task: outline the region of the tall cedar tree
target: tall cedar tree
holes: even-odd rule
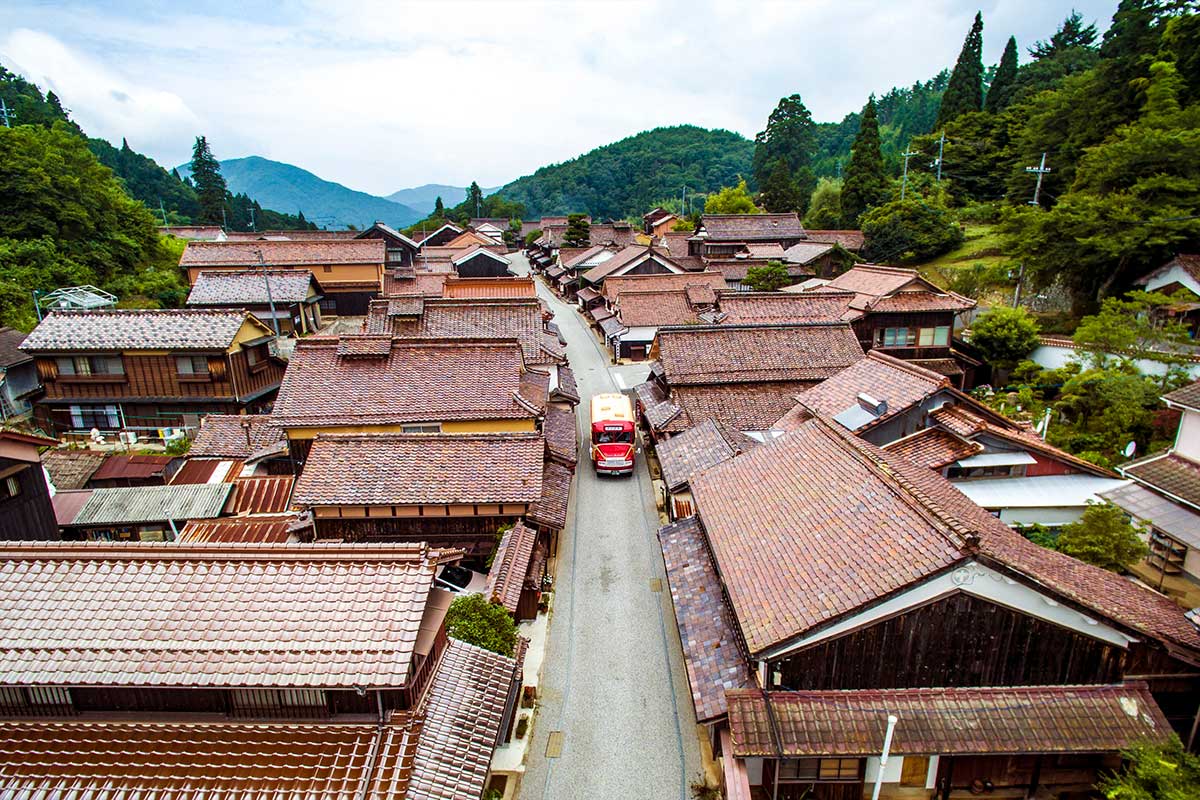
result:
[[[872,94],[862,114],[859,131],[855,138],[841,191],[842,224],[848,228],[857,228],[859,219],[865,211],[888,201],[890,192],[890,183],[884,166],[875,100]]]
[[[1074,48],[1089,48],[1093,46],[1098,36],[1095,24],[1084,25],[1082,16],[1078,11],[1072,10],[1071,14],[1065,19],[1055,34],[1047,41],[1038,41],[1028,50],[1029,54],[1036,59],[1052,58],[1067,50]]]
[[[1018,70],[1018,57],[1017,44],[1015,38],[1010,36],[986,96],[985,111],[995,114],[1003,111],[1011,102],[1016,86]]]
[[[785,159],[779,158],[775,163],[763,186],[762,193],[762,201],[767,211],[774,213],[794,211],[800,208],[801,201]]]
[[[483,204],[483,193],[477,182],[473,181],[468,189],[466,198],[468,214],[477,217],[482,214]]]
[[[942,127],[962,114],[981,110],[983,106],[982,34],[983,24],[981,13],[977,12],[973,25],[965,40],[948,85],[942,99],[937,121],[937,128]]]
[[[443,201],[440,195],[436,197],[435,204],[434,215],[439,217],[444,216],[445,209]]]
[[[759,187],[765,187],[776,162],[781,159],[785,161],[796,191],[801,199],[800,213],[806,210],[809,197],[817,184],[812,168],[812,161],[816,148],[816,129],[811,114],[797,93],[781,99],[769,118],[765,130],[756,135],[753,168],[755,180]]]
[[[219,163],[212,154],[204,136],[199,136],[195,142],[191,164],[191,174],[200,207],[198,223],[219,224],[223,222],[223,213],[227,192],[226,182],[221,174]]]

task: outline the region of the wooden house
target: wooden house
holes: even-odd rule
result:
[[[1099,775],[1119,765],[1119,751],[1136,741],[1162,739],[1173,731],[1194,740],[1200,708],[1200,631],[1171,600],[1120,576],[1034,544],[970,501],[941,476],[861,440],[834,421],[818,416],[765,447],[758,447],[689,478],[696,514],[659,530],[695,711],[722,762],[727,797],[829,798],[862,800],[878,786],[881,798],[965,798],[985,792],[1014,798],[1091,791]],[[889,713],[895,717],[892,759],[881,761]]]
[[[607,277],[631,275],[658,275],[685,272],[683,268],[672,261],[666,252],[652,246],[644,245],[629,245],[615,252],[609,257],[579,273],[583,286],[600,287]]]
[[[316,538],[356,541],[426,542],[435,547],[458,547],[479,564],[495,547],[499,529],[522,518],[541,498],[544,442],[537,432],[520,433],[454,434],[319,434],[313,442],[293,495],[293,504],[313,514]]]
[[[676,215],[659,207],[643,215],[643,233],[653,237],[661,236],[672,229],[679,219]]]
[[[269,327],[246,311],[227,309],[157,310],[59,311],[49,314],[26,339],[21,348],[34,357],[45,390],[35,405],[35,417],[42,428],[61,436],[88,436],[93,429],[108,437],[124,431],[151,438],[164,436],[164,429],[195,428],[206,413],[240,413],[269,407],[284,373],[284,363],[270,352],[275,336]]]
[[[1143,580],[1169,594],[1188,609],[1200,606],[1200,382],[1195,382],[1163,396],[1163,400],[1169,408],[1179,411],[1181,416],[1173,446],[1165,451],[1150,454],[1118,467],[1120,474],[1133,482],[1128,485],[1105,493],[1104,498],[1122,508],[1134,519],[1146,525],[1149,554],[1143,563],[1131,570]]]
[[[687,237],[690,255],[707,259],[731,258],[749,245],[774,244],[785,250],[806,239],[806,234],[798,216],[795,212],[784,213],[746,214],[703,214],[696,230]]]
[[[913,269],[861,264],[853,267],[825,284],[810,290],[814,293],[835,292],[853,292],[856,296],[848,301],[846,319],[850,319],[864,349],[875,349],[903,359],[912,361],[951,377],[961,389],[973,386],[971,373],[980,364],[953,347],[952,340],[958,316],[976,307],[975,301],[934,285]]]
[[[654,438],[659,439],[684,431],[710,417],[734,430],[760,437],[769,437],[774,422],[795,405],[795,396],[861,359],[864,355],[850,326],[843,322],[784,325],[691,325],[659,328],[650,354],[658,363],[651,368],[650,379],[636,387],[639,411]]]
[[[32,408],[32,399],[39,391],[40,383],[33,359],[30,355],[19,348],[27,334],[8,327],[0,327],[0,423],[6,424],[11,420],[28,414]]]
[[[1166,315],[1183,323],[1194,338],[1200,337],[1200,254],[1178,254],[1164,265],[1138,280],[1136,284],[1150,292],[1158,292],[1170,295],[1180,295],[1182,299],[1172,307],[1165,310]]]
[[[428,247],[441,247],[446,245],[464,232],[462,228],[452,223],[446,223],[431,232],[415,232],[413,238],[418,243],[422,250]]]
[[[510,229],[511,220],[504,218],[471,218],[468,222],[469,230],[476,232],[498,243],[503,243],[503,234]]]
[[[465,249],[458,255],[451,259],[451,263],[457,276],[461,278],[499,278],[513,275],[510,271],[511,261],[503,255],[499,254],[481,244],[475,244]]]
[[[50,540],[59,538],[58,527],[48,485],[41,463],[40,449],[58,444],[53,440],[0,428],[0,540]]]
[[[186,302],[188,306],[200,308],[240,308],[248,310],[265,323],[273,326],[272,320],[277,320],[281,335],[301,335],[314,333],[320,329],[322,323],[319,303],[323,297],[323,289],[311,272],[304,270],[271,270],[217,271],[202,271],[197,275]]]
[[[380,221],[376,221],[372,226],[356,234],[354,238],[362,240],[382,240],[385,245],[385,269],[395,269],[414,266],[416,256],[420,249],[420,245],[411,238]]]
[[[193,284],[204,271],[302,270],[310,272],[318,279],[323,291],[320,308],[323,315],[360,315],[365,313],[367,303],[381,292],[387,254],[385,241],[377,239],[332,239],[207,242],[189,241],[180,259],[180,266],[187,272],[189,283]]]
[[[489,339],[403,338],[387,334],[308,338],[297,342],[271,415],[274,423],[285,432],[295,469],[303,467],[313,440],[321,433],[441,433],[532,432],[547,400],[549,376],[535,376],[526,368],[518,339]]]
[[[462,552],[410,545],[121,544],[21,544],[0,547],[0,595],[9,611],[0,622],[0,706],[0,773],[30,796],[135,797],[152,800],[189,797],[303,797],[318,788],[329,798],[377,797],[392,800],[483,796],[495,746],[507,740],[520,691],[520,662],[447,637],[444,621],[452,596],[434,586],[436,572],[462,559]]]

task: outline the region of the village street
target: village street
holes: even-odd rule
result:
[[[644,368],[609,368],[599,344],[577,313],[539,283],[538,292],[549,304],[568,344],[568,353],[583,398],[579,407],[580,459],[567,527],[560,541],[554,610],[541,686],[540,705],[521,793],[523,800],[583,798],[686,798],[701,769],[692,706],[655,532],[658,522],[650,479],[643,465],[632,477],[598,479],[588,461],[587,422],[590,397],[596,393],[618,391],[642,379]],[[547,745],[556,732],[562,732],[561,757],[547,757]],[[528,273],[526,258],[514,254],[514,272]]]

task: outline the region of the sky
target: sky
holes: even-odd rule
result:
[[[380,195],[426,183],[497,185],[646,129],[685,123],[755,135],[781,96],[799,93],[817,121],[835,121],[862,107],[868,94],[925,80],[953,64],[977,9],[984,13],[984,63],[997,63],[1008,36],[1015,35],[1022,52],[1037,39],[1047,39],[1073,7],[1105,29],[1117,0],[910,0],[905,3],[859,0],[722,1],[694,0],[470,0],[217,3],[112,2],[92,4],[6,0],[0,20],[0,63],[56,94],[87,133],[119,143],[121,138],[168,168],[189,159],[194,137],[204,134],[218,159],[257,155],[294,164],[349,187]]]

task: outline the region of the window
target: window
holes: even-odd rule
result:
[[[207,356],[197,355],[176,356],[177,370],[180,375],[199,375],[201,376],[209,374],[208,360]]]
[[[318,304],[322,313],[327,314],[336,314],[337,308],[335,299],[326,297],[323,297]]]
[[[246,348],[247,360],[248,365],[253,367],[265,361],[267,357],[267,351],[266,344],[252,345]]]
[[[233,716],[324,716],[327,712],[327,701],[324,691],[309,689],[253,689],[249,690],[233,690],[230,695]]]
[[[805,759],[784,759],[779,763],[781,781],[844,782],[859,781],[861,762],[858,758],[807,758]]]
[[[12,475],[0,480],[0,501],[13,498],[21,494],[21,485],[18,475]]]
[[[386,252],[387,261],[390,263],[397,263],[403,261],[403,249],[399,248],[388,248]]]
[[[326,273],[332,273],[332,266],[330,265],[324,265],[322,270]]]
[[[401,432],[405,434],[436,434],[441,433],[440,423],[435,423],[431,424],[401,425]]]
[[[70,356],[56,358],[59,375],[75,376],[104,375],[124,375],[122,360],[120,356]]]
[[[943,347],[949,345],[950,329],[947,325],[931,328],[920,328],[918,346],[925,347],[938,346]]]
[[[116,430],[121,427],[118,409],[117,405],[86,406],[71,405],[70,410],[73,428],[77,430],[90,430],[94,428],[101,430]]]

